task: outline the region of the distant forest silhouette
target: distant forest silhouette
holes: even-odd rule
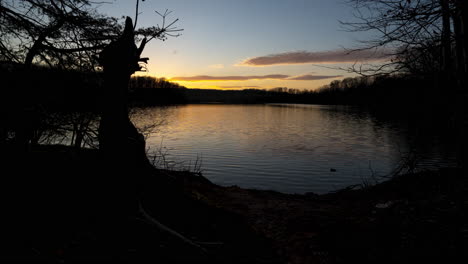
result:
[[[446,103],[449,95],[447,89],[441,89],[440,81],[437,77],[397,74],[386,76],[361,76],[334,81],[317,89],[297,89],[285,87],[278,87],[270,89],[258,89],[228,90],[187,88],[164,78],[160,78],[145,76],[135,76],[130,79],[129,88],[129,104],[135,106],[150,106],[195,103],[222,103],[245,104],[272,103],[333,104],[343,104],[395,108],[428,108]],[[0,67],[4,77],[2,81],[7,88],[3,90],[5,101],[4,106],[14,108],[18,102],[33,103],[28,101],[35,100],[45,107],[57,110],[79,110],[96,111],[97,107],[102,96],[102,74],[98,72],[88,72],[73,70],[67,70],[51,69],[47,67],[34,67],[26,71],[18,71],[19,64],[2,63]],[[19,84],[18,80],[23,80],[26,75],[29,85]]]
[[[187,88],[164,78],[159,78],[147,76],[135,76],[130,79],[128,102],[131,106],[152,106],[197,103],[259,104],[264,103],[335,104],[367,106],[395,111],[408,111],[425,112],[434,107],[446,105],[451,96],[450,89],[442,88],[441,80],[438,75],[426,76],[403,74],[393,74],[384,76],[361,76],[334,81],[317,89],[297,89],[285,87],[278,87],[270,89],[258,89],[228,90]],[[72,111],[85,111],[96,112],[103,95],[102,73],[73,70],[65,70],[53,69],[42,66],[36,66],[26,70],[18,70],[22,66],[10,63],[0,63],[0,70],[4,76],[2,82],[7,88],[3,90],[4,98],[3,107],[13,109],[20,104],[34,105],[34,101],[49,110]]]

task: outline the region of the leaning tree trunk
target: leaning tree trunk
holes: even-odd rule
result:
[[[110,169],[106,173],[106,181],[107,191],[106,196],[110,200],[108,205],[113,212],[120,215],[137,214],[146,222],[152,225],[158,232],[174,239],[204,255],[206,251],[198,245],[177,232],[165,226],[146,213],[138,196],[140,181],[144,180],[139,178],[138,172],[147,162],[145,151],[145,142],[143,136],[138,132],[128,116],[127,101],[128,86],[131,74],[140,69],[138,62],[142,61],[146,62],[148,58],[139,58],[146,43],[145,38],[138,49],[134,42],[134,29],[131,18],[127,17],[124,31],[121,37],[104,49],[100,55],[100,59],[104,72],[104,102],[99,130],[99,143],[106,165]]]
[[[140,47],[136,47],[135,43],[133,26],[131,18],[127,17],[124,31],[120,38],[108,45],[100,54],[100,62],[103,67],[104,77],[104,85],[103,102],[100,126],[99,129],[99,141],[100,149],[105,156],[119,162],[129,163],[140,160],[145,158],[145,142],[143,136],[138,132],[133,124],[129,119],[127,103],[128,85],[131,75],[136,71],[140,70],[138,62],[147,60],[139,57],[146,43],[146,39],[144,39]]]
[[[141,174],[137,172],[148,162],[145,151],[145,139],[137,130],[128,117],[127,96],[130,77],[135,71],[140,70],[138,62],[147,60],[139,57],[147,41],[144,39],[139,49],[135,44],[134,32],[131,18],[127,17],[125,28],[121,36],[115,41],[109,44],[100,54],[100,62],[103,67],[104,81],[104,91],[102,95],[102,101],[101,119],[99,129],[99,146],[103,159],[103,167],[102,178],[97,180],[102,182],[106,191],[104,199],[108,199],[109,209],[119,215],[131,214],[137,210],[137,202],[139,190],[142,183]]]

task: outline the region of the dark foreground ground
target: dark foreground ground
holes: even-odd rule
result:
[[[28,153],[14,153],[3,147],[1,182],[0,261],[41,261],[65,263],[84,262],[175,263],[421,263],[425,262],[462,263],[468,260],[468,190],[467,179],[460,170],[451,169],[400,176],[381,184],[356,190],[348,189],[325,195],[288,195],[270,191],[247,190],[236,187],[222,187],[211,183],[200,175],[190,173],[158,170],[147,164],[131,169],[115,169],[121,165],[103,161],[97,151],[74,151],[64,146],[34,148]]]

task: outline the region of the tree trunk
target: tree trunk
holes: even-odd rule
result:
[[[99,147],[102,154],[104,164],[107,169],[102,176],[104,181],[108,182],[107,194],[112,200],[111,210],[120,215],[136,213],[138,196],[142,179],[138,172],[147,162],[144,136],[139,133],[129,118],[127,106],[127,96],[130,77],[138,68],[138,62],[140,53],[134,42],[134,34],[132,20],[127,17],[126,24],[123,34],[115,41],[109,44],[101,53],[99,58],[104,72],[104,92],[102,96],[103,101],[99,131]]]
[[[466,6],[465,1],[460,0],[456,2],[456,8],[453,15],[453,25],[455,36],[456,62],[457,86],[459,91],[464,90],[466,84],[468,64],[467,57],[468,53],[466,45],[468,45],[467,39],[465,33],[467,24],[466,23]]]
[[[132,20],[127,16],[126,25],[124,31],[120,38],[107,46],[100,54],[100,60],[103,67],[104,75],[104,83],[103,106],[101,120],[99,130],[99,139],[100,149],[108,155],[118,159],[127,159],[131,160],[145,157],[144,138],[136,129],[128,117],[128,109],[127,105],[128,95],[128,86],[130,77],[135,71],[139,70],[138,62],[140,61],[140,55],[143,49],[146,40],[144,40],[141,47],[137,48],[134,42],[134,34]]]
[[[463,75],[462,77],[464,81],[464,85],[468,84],[467,80],[468,76],[468,37],[467,33],[468,21],[468,5],[466,0],[457,0],[457,14],[460,20],[459,25],[459,33],[460,47],[462,47],[461,56],[462,56],[461,61],[463,65]],[[466,88],[464,88],[466,93]]]
[[[461,167],[465,170],[465,174],[468,175],[468,137],[467,139],[468,131],[468,91],[466,87],[468,83],[468,41],[466,33],[466,29],[468,25],[468,13],[466,0],[455,0],[455,10],[453,16],[455,36],[456,62],[457,67],[456,70],[457,91],[455,95],[456,97],[456,117],[455,115],[456,122],[455,131],[457,131],[457,138],[459,142],[458,147],[458,161]]]
[[[449,78],[451,67],[451,42],[450,38],[451,34],[450,15],[450,10],[448,0],[440,0],[441,7],[442,11],[442,34],[441,38],[442,52],[442,72],[444,76],[445,81],[449,82]]]

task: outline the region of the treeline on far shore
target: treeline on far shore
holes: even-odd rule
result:
[[[149,77],[134,77],[131,81],[130,89],[131,101],[136,104],[141,105],[204,103],[247,104],[276,103],[317,104],[357,105],[375,108],[409,111],[424,111],[428,108],[447,105],[447,101],[454,99],[449,97],[452,87],[446,87],[434,76],[389,75],[377,77],[356,77],[333,81],[329,84],[314,90],[293,89],[285,87],[279,87],[267,90],[255,89],[233,90],[203,89],[189,89],[170,82],[166,80]],[[143,79],[154,84],[141,86],[137,85]]]
[[[448,96],[451,91],[451,87],[446,87],[434,76],[417,76],[401,74],[377,77],[356,77],[333,81],[329,84],[314,90],[303,90],[280,87],[267,90],[254,89],[238,90],[190,89],[165,79],[145,76],[137,76],[132,78],[129,85],[129,104],[136,106],[150,106],[174,104],[208,103],[245,104],[276,103],[326,104],[360,105],[378,108],[401,109],[410,109],[415,110],[447,105]],[[38,104],[51,106],[58,109],[64,108],[96,110],[102,100],[106,100],[106,96],[103,92],[103,85],[101,73],[97,72],[86,72],[52,69],[45,67],[36,67],[25,69],[17,65],[5,64],[0,64],[0,70],[2,77],[3,106],[33,105]]]

